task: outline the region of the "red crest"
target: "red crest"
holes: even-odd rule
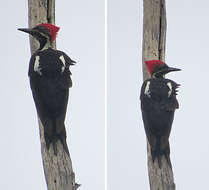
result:
[[[151,75],[152,75],[154,70],[157,66],[165,64],[165,63],[160,60],[147,60],[149,61],[145,61],[147,69],[150,74]]]
[[[46,23],[42,23],[44,24],[40,24],[37,26],[44,26],[49,29],[51,38],[51,42],[53,42],[56,38],[57,32],[58,32],[60,28],[52,24]]]

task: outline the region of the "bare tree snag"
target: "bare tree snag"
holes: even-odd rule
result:
[[[43,125],[38,117],[39,122],[39,126],[41,143],[41,149],[44,171],[45,177],[48,189],[49,190],[75,190],[78,188],[78,184],[75,183],[75,176],[73,171],[72,164],[70,156],[64,151],[63,146],[59,140],[57,143],[57,157],[54,153],[52,146],[50,146],[49,151],[47,150],[44,137],[44,132]],[[50,23],[55,24],[55,0],[28,0],[28,5],[29,27],[31,28],[41,23]],[[38,42],[34,38],[30,37],[30,44],[32,55],[39,46]],[[55,42],[52,47],[54,48],[56,47]]]
[[[143,54],[142,58],[143,74],[143,80],[149,79],[149,75],[147,71],[146,67],[144,63],[145,60],[149,60],[158,59],[164,61],[165,59],[165,53],[166,31],[166,13],[165,0],[143,0],[144,4],[143,31]],[[156,158],[154,164],[153,164],[149,142],[147,141],[148,168],[148,169],[150,186],[150,190],[175,190],[175,187],[172,169],[167,162],[167,161],[163,155],[162,160],[161,159],[162,165],[160,169]]]

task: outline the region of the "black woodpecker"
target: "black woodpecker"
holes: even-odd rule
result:
[[[51,143],[52,143],[55,155],[57,155],[57,151],[56,142],[60,140],[66,152],[69,153],[66,142],[66,132],[64,123],[65,119],[69,93],[69,88],[72,87],[71,73],[69,67],[75,63],[68,55],[61,51],[56,50],[52,49],[51,44],[56,38],[57,32],[59,31],[59,27],[48,23],[40,24],[31,29],[22,28],[18,29],[31,35],[39,41],[40,45],[39,49],[32,55],[30,60],[28,73],[30,81],[30,85],[38,114],[44,128],[44,135],[47,149],[49,149]]]
[[[151,152],[153,163],[157,157],[158,161],[159,167],[161,167],[161,159],[163,154],[171,167],[170,156],[169,137],[171,130],[172,123],[174,118],[174,112],[179,106],[177,99],[176,99],[178,84],[171,80],[165,78],[165,74],[175,71],[180,71],[180,69],[174,68],[169,67],[168,65],[163,62],[159,60],[152,60],[148,61],[145,61],[146,66],[151,77],[151,78],[145,80],[142,86],[141,91],[140,100],[141,98],[141,104],[142,116],[145,130],[147,138],[151,147]]]

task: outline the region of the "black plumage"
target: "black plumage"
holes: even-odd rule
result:
[[[30,85],[32,92],[37,111],[42,124],[44,128],[44,135],[47,149],[49,149],[51,143],[52,143],[55,155],[57,154],[57,148],[56,143],[59,139],[63,145],[65,151],[69,154],[66,141],[65,119],[68,101],[69,93],[69,88],[72,87],[71,73],[69,67],[75,63],[72,59],[63,52],[58,50],[51,49],[51,42],[56,39],[56,34],[59,28],[53,25],[46,23],[48,24],[41,24],[31,29],[18,29],[21,31],[26,32],[30,34],[36,38],[40,42],[40,47],[31,57],[29,66],[29,70],[28,74],[30,79]]]
[[[66,54],[60,51],[54,50],[50,48],[43,51],[38,51],[33,54],[30,61],[29,71],[30,83],[31,88],[38,114],[44,127],[44,134],[47,148],[49,149],[49,146],[52,141],[56,155],[56,148],[55,144],[58,139],[60,139],[66,151],[67,150],[65,124],[64,125],[66,111],[67,107],[69,93],[69,89],[72,85],[71,74],[69,67],[73,62]],[[39,55],[39,64],[41,75],[34,70],[35,58]],[[59,57],[63,55],[66,62],[66,66],[63,72],[62,71],[63,64]]]
[[[178,84],[171,80],[164,78],[164,74],[166,74],[165,70],[165,66],[162,67],[162,76],[158,65],[157,69],[154,69],[152,73],[152,78],[145,80],[142,86],[140,95],[141,103],[142,116],[145,130],[147,138],[151,147],[151,152],[153,163],[157,157],[160,168],[161,166],[161,159],[163,154],[171,167],[170,156],[169,138],[174,117],[174,113],[177,108],[179,108],[179,104],[176,98],[177,92]],[[158,75],[154,75],[156,70]]]

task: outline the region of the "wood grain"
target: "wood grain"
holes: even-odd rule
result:
[[[56,156],[54,153],[52,146],[50,146],[49,151],[47,150],[44,135],[43,126],[38,116],[39,129],[40,133],[41,145],[41,149],[43,164],[44,172],[48,190],[76,190],[78,186],[75,182],[75,175],[73,171],[72,164],[70,156],[64,150],[62,145],[60,141],[57,142],[57,149],[58,151]],[[50,23],[55,24],[55,0],[28,0],[28,7],[29,27],[31,28],[41,23],[45,23],[49,22]],[[30,36],[30,41],[31,55],[39,48],[39,43],[35,39]],[[56,47],[55,42],[52,47],[54,48]]]
[[[142,54],[143,77],[144,81],[150,77],[146,68],[144,61],[147,60],[158,59],[164,61],[165,59],[166,32],[166,11],[165,0],[143,0],[144,4],[143,31],[143,50]],[[160,169],[159,167],[157,158],[154,163],[154,165],[152,160],[149,142],[147,140],[147,148],[148,166],[148,170],[150,186],[150,190],[175,190],[175,186],[174,181],[172,168],[168,164],[164,156],[163,156],[161,161],[162,165]]]

